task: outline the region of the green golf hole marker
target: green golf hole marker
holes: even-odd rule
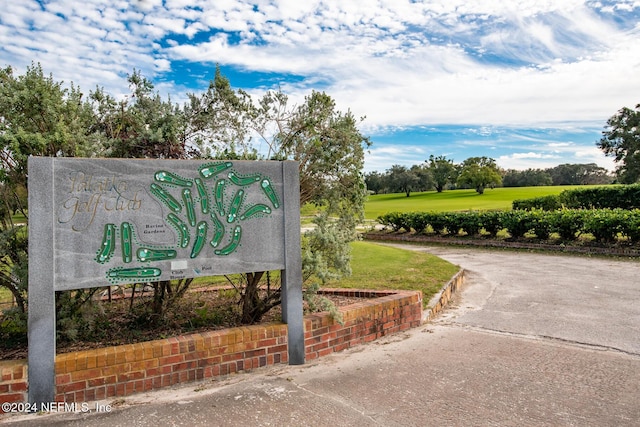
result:
[[[162,187],[158,184],[152,183],[150,186],[152,194],[155,196],[163,203],[173,211],[177,213],[182,211],[182,207],[178,201]]]
[[[262,204],[258,204],[249,208],[241,215],[239,219],[242,220],[249,219],[255,216],[261,216],[269,214],[272,212],[270,207]]]
[[[196,224],[196,217],[193,199],[190,189],[183,189],[182,194],[183,201],[185,205],[187,212],[187,216],[189,223],[194,228]]]
[[[167,217],[168,221],[174,226],[177,231],[179,235],[179,246],[182,248],[186,248],[190,240],[190,235],[189,230],[186,224],[178,217],[174,213],[169,213]]]
[[[195,178],[195,182],[199,198],[200,198],[200,204],[202,213],[206,215],[209,213],[209,200],[206,188],[204,184],[200,178]]]
[[[212,247],[217,248],[220,243],[223,237],[225,232],[225,228],[223,224],[216,215],[212,213],[211,218],[213,222],[215,228],[214,235],[210,243]]]
[[[240,186],[246,186],[254,183],[260,181],[261,175],[257,174],[249,175],[240,175],[234,172],[229,172],[228,177],[233,184]]]
[[[227,218],[227,223],[232,223],[236,220],[238,211],[244,199],[244,190],[240,189],[236,193],[231,204]]]
[[[261,187],[265,194],[269,199],[275,209],[279,209],[280,203],[278,197],[270,181],[270,180],[265,178],[261,182]]]
[[[230,254],[234,252],[237,248],[239,244],[241,239],[242,231],[241,227],[238,224],[234,229],[232,240],[227,246],[219,250],[214,251],[215,254],[225,256]]]
[[[161,250],[148,248],[139,248],[137,251],[137,256],[138,260],[142,262],[155,261],[159,261],[176,258],[177,254],[177,251],[169,249],[165,250]]]
[[[204,245],[206,238],[208,227],[207,223],[204,220],[198,223],[197,229],[197,233],[192,249],[190,256],[192,259],[197,257],[202,249]]]
[[[112,257],[114,253],[115,248],[116,234],[116,228],[114,224],[109,223],[104,226],[103,238],[101,245],[96,257],[96,261],[103,264],[109,261]]]
[[[200,175],[206,179],[211,178],[229,168],[233,165],[231,162],[222,162],[218,163],[214,163],[203,165],[199,170]]]
[[[169,184],[185,187],[191,187],[193,184],[191,180],[180,177],[173,173],[166,171],[159,171],[155,173],[154,177],[156,181]]]
[[[122,222],[120,231],[121,235],[121,242],[122,258],[125,263],[130,263],[132,260],[132,243],[131,239],[132,235],[131,224],[127,222]]]

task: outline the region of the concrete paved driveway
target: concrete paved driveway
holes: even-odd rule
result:
[[[411,246],[412,250],[426,250],[468,269],[468,281],[457,300],[433,323],[301,366],[278,366],[221,380],[129,397],[109,414],[69,414],[11,419],[23,425],[106,426],[242,425],[263,426],[475,426],[498,425],[527,426],[640,426],[640,263],[608,259],[440,247]]]
[[[465,250],[433,247],[420,248],[467,269],[470,285],[464,293],[465,301],[453,322],[489,330],[527,336],[559,340],[574,344],[583,344],[602,349],[609,349],[636,355],[640,354],[640,262],[581,256],[564,256],[506,251]]]

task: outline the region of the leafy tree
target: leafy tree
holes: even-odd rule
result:
[[[221,72],[217,65],[214,79],[210,83],[207,91],[202,94],[188,94],[189,101],[184,107],[184,112],[190,131],[192,143],[199,149],[202,157],[206,158],[255,160],[258,156],[257,151],[252,145],[254,141],[254,131],[256,127],[255,120],[268,120],[261,116],[250,96],[242,89],[234,90],[229,81]]]
[[[442,192],[448,183],[455,182],[455,167],[452,160],[448,159],[444,156],[439,156],[435,157],[431,155],[428,160],[428,170],[430,171],[437,192]]]
[[[605,168],[601,167],[594,163],[584,164],[581,173],[581,177],[580,181],[582,185],[609,184],[611,184],[614,180],[614,176]]]
[[[621,183],[634,183],[640,181],[640,103],[633,109],[624,107],[611,117],[608,120],[602,137],[596,145],[608,156],[613,156],[616,163],[618,164],[616,173]]]
[[[504,175],[502,179],[503,186],[508,187],[540,186],[545,186],[552,185],[553,180],[550,174],[545,170],[529,168],[525,170],[513,170],[513,169],[505,171]]]
[[[461,166],[461,171],[457,181],[459,185],[468,186],[475,189],[478,194],[484,194],[484,189],[488,186],[496,186],[501,184],[501,176],[494,159],[489,158],[482,156],[484,157],[474,157],[466,159]]]
[[[300,106],[290,105],[287,96],[280,91],[268,92],[256,103],[242,90],[233,90],[218,68],[207,92],[200,96],[191,94],[185,112],[198,139],[198,145],[203,152],[243,159],[252,159],[258,157],[257,153],[266,151],[266,159],[298,160],[300,175],[300,204],[313,203],[321,208],[314,220],[316,227],[303,236],[303,274],[306,280],[314,277],[323,282],[349,273],[350,248],[348,243],[356,238],[355,227],[363,219],[366,189],[362,172],[364,161],[364,149],[371,144],[357,129],[358,122],[350,112],[343,113],[337,110],[333,99],[327,94],[313,91]],[[265,273],[259,272],[243,276],[241,304],[243,308],[243,322],[257,322],[274,305],[279,303],[279,290],[270,287],[266,297],[259,297],[258,286]]]
[[[410,197],[411,191],[415,189],[419,184],[420,178],[410,169],[401,165],[393,165],[387,172],[387,177],[388,187],[390,192],[402,192],[406,194],[406,197]]]
[[[0,222],[1,243],[4,248],[1,260],[0,285],[11,291],[18,306],[23,313],[26,309],[26,281],[27,245],[25,224],[14,224],[12,218],[13,212],[21,212],[28,221],[26,206],[27,174],[27,160],[30,155],[49,156],[63,156],[88,155],[94,146],[88,129],[92,118],[91,107],[82,99],[83,95],[72,83],[70,90],[63,88],[62,83],[45,76],[40,65],[32,64],[22,76],[14,76],[11,66],[0,70],[0,189],[1,193]]]
[[[384,192],[386,184],[386,178],[385,174],[383,174],[377,171],[372,171],[374,172],[366,173],[364,177],[367,190],[375,194],[378,194]]]
[[[72,83],[69,89],[64,88],[62,82],[55,82],[52,76],[45,76],[40,65],[31,64],[23,75],[15,76],[11,67],[0,69],[0,262],[0,286],[11,291],[16,305],[15,311],[8,316],[14,325],[8,328],[18,333],[25,333],[26,323],[28,267],[27,236],[28,213],[26,204],[27,184],[27,161],[29,156],[87,156],[99,150],[96,139],[90,129],[93,118],[91,106],[83,99],[83,95]],[[26,223],[15,223],[12,216],[16,211],[26,218]],[[82,298],[79,291],[70,296],[74,302]],[[64,321],[62,315],[59,320]]]
[[[552,179],[553,185],[577,185],[600,184],[609,184],[613,180],[608,171],[594,163],[588,164],[562,164],[547,170]]]
[[[435,186],[430,172],[424,163],[419,165],[412,165],[409,171],[417,177],[418,181],[414,189],[416,191],[426,191],[431,189]]]
[[[313,91],[300,106],[288,107],[286,96],[280,92],[266,94],[261,101],[256,117],[256,131],[267,142],[273,157],[298,161],[300,170],[300,204],[312,203],[321,208],[314,220],[316,227],[305,234],[303,241],[303,273],[306,278],[317,277],[322,283],[350,273],[350,242],[356,238],[356,227],[364,218],[364,204],[366,197],[366,188],[362,171],[364,164],[364,149],[370,145],[369,140],[361,134],[357,127],[358,121],[350,112],[344,113],[337,110],[333,99],[326,94]],[[268,128],[277,129],[269,139],[266,132]]]
[[[198,155],[197,149],[189,144],[189,136],[186,119],[183,112],[178,106],[171,103],[170,99],[164,102],[158,93],[153,93],[153,84],[136,70],[127,78],[132,92],[121,101],[117,101],[110,95],[106,94],[101,87],[90,93],[97,119],[91,128],[102,137],[106,150],[102,155],[110,157],[129,158],[155,158],[176,159],[194,157]]]

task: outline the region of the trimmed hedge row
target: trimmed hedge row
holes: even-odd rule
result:
[[[564,207],[570,209],[614,209],[618,208],[631,210],[640,208],[640,184],[632,184],[634,185],[613,186],[609,186],[575,189],[562,191],[559,195],[552,195],[528,199],[520,199],[512,201],[512,206],[514,210],[526,210],[541,209],[547,211],[551,211]]]
[[[531,210],[452,212],[414,212],[410,213],[392,212],[380,216],[376,219],[380,224],[390,227],[395,231],[404,230],[408,232],[412,230],[418,233],[426,233],[430,232],[441,235],[457,236],[461,233],[469,235],[479,235],[482,230],[492,236],[504,229],[514,238],[519,238],[528,233],[533,233],[539,239],[547,240],[552,233],[557,233],[563,241],[576,240],[580,234],[591,234],[599,242],[615,242],[621,236],[635,244],[640,243],[640,209],[627,210],[623,209],[561,209],[553,211]]]

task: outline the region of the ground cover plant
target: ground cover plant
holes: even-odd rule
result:
[[[140,284],[135,298],[130,298],[130,289],[126,290],[125,297],[120,298],[114,288],[111,302],[94,300],[83,307],[80,320],[74,327],[60,332],[57,349],[59,353],[163,338],[197,331],[227,328],[240,325],[239,291],[233,287],[225,277],[218,276],[209,278],[200,278],[192,284],[192,289],[160,323],[150,326],[139,313],[144,312],[152,296],[152,291],[143,296]],[[368,242],[352,242],[352,274],[342,279],[328,282],[327,287],[380,290],[397,289],[423,291],[425,305],[457,271],[457,267],[430,254],[399,249]],[[26,358],[26,339],[9,341],[3,336],[0,342],[0,359]],[[262,322],[280,321],[280,309],[273,309]],[[330,301],[338,306],[351,303],[352,299],[340,297],[330,297]],[[101,294],[107,299],[106,289],[101,289]],[[10,302],[10,295],[4,295],[6,302]],[[6,320],[0,316],[0,322]],[[316,304],[322,310],[322,305]]]

